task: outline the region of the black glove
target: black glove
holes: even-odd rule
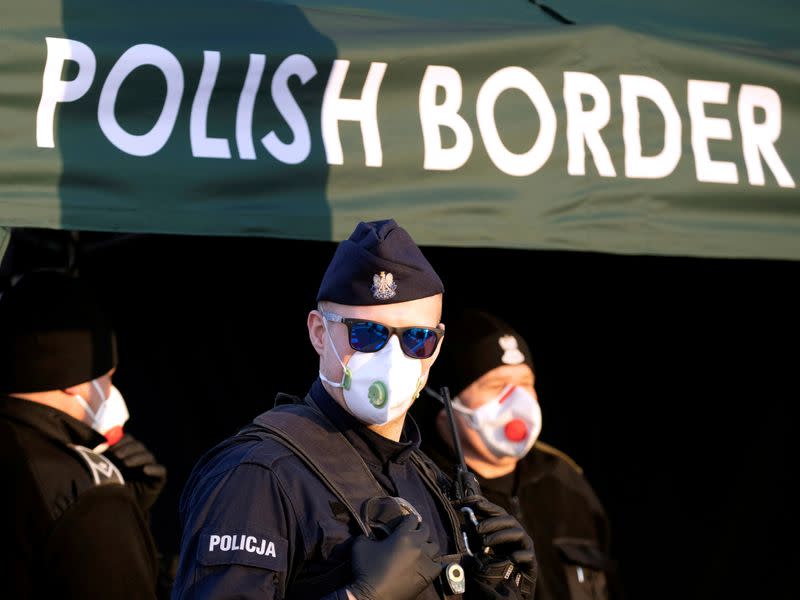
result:
[[[351,549],[351,558],[354,581],[346,587],[360,600],[412,600],[428,587],[439,574],[442,568],[438,561],[439,549],[436,543],[431,541],[429,527],[424,523],[419,523],[416,515],[406,515],[388,537],[379,541],[363,536],[356,539]]]
[[[538,571],[533,542],[520,523],[503,508],[490,502],[482,496],[470,496],[459,503],[458,508],[465,506],[473,510],[478,520],[477,531],[483,546],[480,550],[476,549],[476,558],[471,567],[472,580],[482,591],[483,597],[522,598],[532,598]]]
[[[152,506],[165,486],[167,473],[166,467],[158,463],[153,455],[143,443],[127,432],[120,441],[110,447],[105,453],[120,466],[127,485],[132,489],[141,508],[146,512]]]

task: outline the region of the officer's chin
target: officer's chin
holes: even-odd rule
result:
[[[399,439],[399,435],[403,428],[407,412],[405,412],[396,418],[384,424],[375,424],[367,425],[367,428],[389,439]]]

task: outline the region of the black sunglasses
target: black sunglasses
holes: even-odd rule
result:
[[[347,326],[349,335],[349,343],[352,349],[361,352],[370,353],[380,351],[386,344],[393,334],[397,334],[403,353],[411,358],[424,359],[431,357],[434,353],[440,340],[444,334],[443,329],[419,326],[401,327],[394,327],[373,321],[343,317],[337,314],[325,311],[321,311],[324,318],[331,322],[343,323]]]

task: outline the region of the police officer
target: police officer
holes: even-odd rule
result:
[[[535,595],[536,600],[607,599],[614,582],[614,564],[609,557],[609,524],[604,509],[581,470],[568,456],[537,439],[542,428],[542,414],[534,387],[535,375],[530,350],[522,336],[499,317],[475,309],[465,309],[448,320],[448,342],[435,371],[437,381],[447,385],[452,393],[457,428],[468,467],[477,474],[482,491],[489,500],[505,508],[521,522],[534,540],[540,570]],[[452,467],[454,460],[451,430],[440,403],[433,412],[421,402],[416,415],[423,428],[423,450],[445,470]],[[435,394],[437,388],[427,388]]]
[[[18,599],[51,598],[82,598],[148,599],[156,596],[157,563],[154,544],[148,528],[146,513],[163,486],[166,472],[141,442],[121,430],[128,415],[124,400],[110,381],[117,363],[114,332],[87,288],[77,279],[51,271],[25,275],[0,297],[0,453],[4,485],[0,509],[0,536],[6,548],[0,578],[3,597]],[[120,456],[108,458],[116,450]]]
[[[180,507],[183,531],[179,566],[172,599],[199,598],[356,598],[362,600],[460,597],[523,598],[531,593],[536,570],[532,542],[516,520],[480,496],[461,501],[475,512],[479,527],[469,532],[481,560],[468,561],[458,515],[447,495],[449,479],[420,452],[418,427],[406,413],[421,391],[441,347],[445,327],[440,323],[443,283],[405,230],[393,220],[360,223],[349,238],[339,245],[321,283],[316,306],[306,320],[310,342],[319,356],[319,376],[304,399],[279,396],[276,407],[256,418],[253,423],[206,454],[196,466],[184,490]]]

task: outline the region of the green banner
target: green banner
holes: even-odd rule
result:
[[[738,9],[710,27],[700,21],[698,2],[673,4],[673,11],[644,13],[636,2],[603,4],[605,12],[571,1],[551,4],[577,25],[566,25],[529,2],[287,3],[258,1],[130,2],[7,0],[0,11],[0,225],[89,230],[256,236],[333,240],[347,236],[357,221],[394,217],[422,244],[603,251],[621,253],[800,259],[800,148],[800,62],[791,11],[762,2],[750,16]]]
[[[8,247],[10,240],[10,230],[4,227],[0,227],[0,263],[2,263],[3,258]]]

